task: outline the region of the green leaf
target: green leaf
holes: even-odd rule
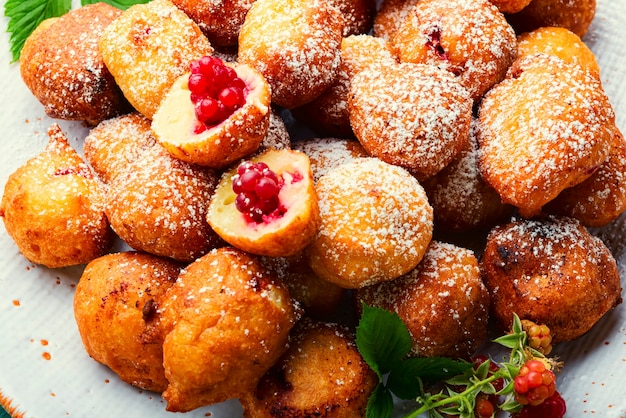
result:
[[[519,346],[520,336],[517,334],[508,334],[503,336],[502,336],[495,339],[494,342],[495,342],[505,347],[510,349],[515,348]]]
[[[366,409],[366,418],[390,418],[393,412],[393,399],[391,394],[383,384],[379,384],[370,396]]]
[[[12,57],[12,62],[18,61],[25,41],[43,20],[53,17],[58,17],[68,12],[71,7],[71,0],[32,0],[16,1],[8,0],[4,6],[4,15],[9,18],[7,30],[10,34],[10,50]]]
[[[423,385],[430,385],[453,377],[462,374],[472,368],[472,364],[463,360],[454,360],[450,358],[442,357],[431,357],[425,358],[415,357],[403,360],[399,365],[390,372],[387,382],[387,387],[397,396],[402,399],[415,399],[422,391]]]
[[[412,339],[405,325],[398,315],[384,309],[369,306],[363,303],[361,317],[356,330],[356,341],[358,350],[368,365],[378,374],[379,378],[393,369],[409,351],[412,345]]]
[[[84,6],[90,4],[94,4],[99,2],[103,2],[122,10],[125,10],[132,6],[136,4],[144,4],[149,2],[151,0],[81,0],[81,5]]]

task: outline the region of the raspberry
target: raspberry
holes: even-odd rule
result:
[[[515,396],[517,401],[523,405],[531,405],[535,406],[541,404],[555,393],[556,389],[556,377],[552,371],[547,369],[545,363],[537,359],[533,359],[526,362],[520,369],[519,373],[514,380]]]
[[[528,345],[532,348],[546,355],[550,353],[552,349],[552,338],[549,327],[545,325],[539,325],[532,321],[526,319],[521,321],[523,330],[526,332],[528,339]]]
[[[562,418],[566,412],[566,404],[564,400],[561,396],[558,391],[555,391],[553,395],[548,398],[542,403],[536,406],[528,405],[524,406],[519,412],[513,415],[513,418]]]

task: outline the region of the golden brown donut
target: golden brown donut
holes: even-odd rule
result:
[[[596,74],[574,64],[568,64],[556,57],[541,54],[529,56],[520,60],[512,67],[507,79],[487,93],[480,106],[478,120],[479,125],[478,134],[479,146],[481,150],[479,164],[483,177],[500,195],[504,201],[519,208],[522,216],[529,217],[539,213],[543,205],[553,199],[563,190],[584,181],[606,160],[609,154],[614,131],[614,112]]]
[[[477,124],[474,118],[470,135],[470,139],[467,144],[449,165],[435,175],[423,181],[422,184],[433,207],[434,214],[435,230],[439,232],[453,233],[474,231],[478,229],[489,228],[509,218],[513,211],[513,207],[502,203],[499,194],[482,179],[478,165],[479,151],[476,135]]]
[[[138,112],[151,119],[169,88],[178,77],[189,70],[190,61],[212,53],[213,49],[209,42],[195,22],[168,0],[155,0],[145,4],[137,4],[129,8],[111,24],[105,28],[99,42],[99,46],[104,62],[127,99]]]
[[[490,0],[499,10],[500,12],[505,13],[515,13],[520,11],[530,4],[531,0]]]
[[[432,176],[448,165],[468,141],[472,114],[472,100],[467,91],[459,82],[457,77],[445,70],[429,64],[402,63],[393,65],[371,66],[355,74],[350,84],[350,94],[348,102],[350,123],[356,136],[369,154],[388,163],[404,167],[421,180]]]
[[[237,44],[239,32],[244,21],[245,17],[255,0],[222,0],[217,2],[211,1],[189,0],[172,0],[173,3],[195,21],[214,47],[220,47],[233,46]]]
[[[362,34],[344,37],[341,43],[341,63],[334,83],[318,97],[309,103],[291,110],[295,117],[307,124],[317,132],[331,136],[348,138],[355,137],[349,119],[348,100],[351,80],[356,73],[372,65],[385,63],[395,64],[396,60],[390,45],[384,39]]]
[[[346,294],[346,289],[340,287],[317,276],[310,268],[302,252],[290,257],[261,257],[262,264],[267,268],[283,282],[288,289],[292,298],[300,303],[306,314],[313,318],[320,319],[329,318],[338,312]]]
[[[373,25],[373,35],[381,38],[387,41],[391,41],[395,36],[401,25],[413,8],[418,4],[420,0],[383,0],[375,17]]]
[[[265,270],[259,260],[241,251],[227,247],[212,251],[188,265],[180,275],[176,284],[170,288],[165,297],[162,310],[162,321],[166,334],[163,346],[164,366],[169,385],[163,394],[168,411],[183,412],[207,405],[242,396],[253,391],[259,380],[286,350],[289,332],[297,320],[298,314],[285,287]]]
[[[163,365],[162,343],[163,337],[160,326],[160,303],[167,289],[173,285],[182,267],[173,261],[146,254],[133,252],[107,254],[90,262],[82,273],[74,294],[74,315],[83,344],[90,357],[107,366],[124,381],[145,390],[162,392],[167,386]]]
[[[15,242],[21,253],[30,261],[51,268],[57,268],[84,264],[104,254],[110,247],[113,236],[105,214],[104,197],[105,191],[88,166],[71,146],[59,125],[53,123],[48,130],[49,140],[45,150],[26,162],[10,175],[5,185],[0,206],[0,214],[8,234]]]
[[[489,294],[482,281],[478,261],[473,252],[468,249],[432,240],[421,263],[412,271],[395,280],[358,289],[355,294],[358,303],[362,302],[397,313],[406,325],[413,339],[412,355],[429,357],[440,356],[469,358],[486,339],[489,313]]]
[[[245,87],[241,90],[245,102],[219,122],[206,126],[197,119],[196,105],[192,100],[192,93],[189,88],[190,73],[185,73],[176,79],[153,115],[151,127],[157,141],[175,157],[191,164],[196,164],[216,169],[223,169],[235,162],[256,152],[267,133],[269,123],[271,94],[269,85],[261,74],[247,65],[220,62],[220,66],[234,69],[238,81],[239,79]],[[218,84],[214,78],[207,82]]]
[[[600,75],[600,69],[594,54],[591,50],[576,34],[565,28],[557,27],[542,27],[532,31],[523,33],[518,36],[518,51],[517,60],[529,55],[541,53],[550,55],[554,55],[567,62],[575,63],[595,72]]]
[[[358,158],[369,156],[358,140],[354,139],[332,138],[314,138],[296,141],[293,144],[293,149],[303,152],[309,157],[314,181],[316,182],[329,171],[343,164]]]
[[[292,330],[289,349],[279,360],[277,364],[264,375],[253,393],[242,398],[245,418],[300,417],[359,418],[364,416],[368,400],[378,383],[378,377],[369,367],[358,352],[353,335],[346,327],[333,323],[314,321],[304,317]]]
[[[319,0],[257,0],[249,10],[239,36],[239,63],[250,65],[264,75],[271,87],[273,103],[286,108],[294,108],[314,99],[333,83],[340,63],[340,48],[343,26],[343,20],[339,11],[331,2]]]
[[[253,254],[274,257],[287,257],[299,253],[312,241],[319,224],[319,210],[309,160],[305,154],[292,150],[270,150],[242,163],[223,174],[210,201],[206,219],[215,232],[232,246]],[[263,164],[272,175],[275,186],[275,205],[265,211],[263,202],[267,198],[258,196],[255,192],[249,193],[235,189],[234,183],[239,176],[245,178],[243,173],[248,170],[259,178],[264,177],[261,170],[254,169],[255,164]],[[241,210],[241,201],[247,201],[249,205],[246,210]],[[250,183],[253,192],[257,183]]]
[[[568,29],[580,37],[584,36],[595,16],[596,8],[596,0],[532,0],[527,6],[519,12],[506,16],[518,33],[527,32],[538,28],[552,26],[563,27]]]
[[[593,175],[580,184],[564,190],[553,200],[546,205],[545,212],[560,215],[569,216],[577,219],[586,227],[601,227],[608,224],[619,216],[626,208],[626,142],[620,131],[616,127],[613,143],[607,160],[595,171]]]
[[[104,62],[98,47],[100,36],[103,30],[123,12],[102,2],[72,10],[63,16],[46,20],[28,37],[21,52],[20,65],[20,73],[25,84],[44,107],[46,114],[53,118],[85,121],[91,125],[125,112],[129,106]]]
[[[487,0],[421,0],[411,11],[401,25],[391,42],[401,62],[427,63],[445,68],[457,77],[462,85],[468,90],[475,101],[479,100],[488,89],[503,79],[516,54],[516,37],[512,28],[496,7]]]
[[[343,37],[347,37],[351,35],[355,35],[368,33],[371,29],[376,12],[376,0],[331,0],[337,9],[338,8],[343,17],[344,25],[342,33]]]
[[[322,278],[345,288],[357,288],[383,281],[393,280],[413,269],[420,262],[432,237],[432,208],[421,185],[408,171],[374,158],[360,158],[331,170],[319,179],[316,186],[319,201],[321,222],[316,238],[306,249],[307,260],[313,271]]]
[[[278,110],[272,107],[270,110],[269,122],[266,134],[258,148],[256,153],[257,155],[270,150],[271,149],[277,150],[286,149],[291,149],[291,137],[286,125]]]
[[[515,313],[522,319],[528,319],[540,324],[546,324],[550,329],[554,343],[573,340],[584,334],[604,315],[621,302],[621,286],[616,262],[609,250],[599,238],[593,236],[575,219],[562,217],[550,217],[536,220],[515,219],[507,224],[496,227],[490,232],[481,262],[482,277],[492,297],[491,311],[500,329],[504,331],[509,330]]]
[[[181,261],[191,261],[223,243],[207,223],[206,218],[209,202],[219,178],[217,173],[200,167],[187,164],[174,158],[164,149],[157,145],[148,149],[122,172],[116,176],[110,184],[106,199],[106,213],[113,229],[121,239],[134,249]]]
[[[135,112],[103,121],[90,130],[84,141],[83,152],[87,161],[102,182],[107,184],[111,182],[114,177],[123,171],[147,149],[155,145],[156,141],[150,128],[150,120],[139,113]]]

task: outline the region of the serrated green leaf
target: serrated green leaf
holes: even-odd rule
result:
[[[369,398],[366,409],[366,418],[390,418],[393,412],[393,399],[391,394],[383,384],[379,384]]]
[[[49,18],[61,16],[69,11],[71,7],[71,0],[36,0],[14,1],[8,0],[4,6],[4,15],[10,19],[7,25],[7,30],[10,34],[10,50],[12,57],[12,62],[18,61],[24,44],[26,40],[42,21]]]
[[[151,0],[81,0],[81,5],[84,6],[90,4],[94,4],[99,2],[103,2],[122,10],[125,10],[132,6],[136,4],[144,4],[149,2]]]
[[[395,367],[409,351],[412,345],[412,340],[406,327],[398,315],[387,310],[363,304],[362,314],[356,329],[356,341],[358,350],[366,362],[381,378]]]

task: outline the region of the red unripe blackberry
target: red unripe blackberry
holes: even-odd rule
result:
[[[556,390],[556,377],[552,371],[547,369],[545,363],[539,360],[534,359],[526,362],[520,369],[519,373],[514,380],[515,397],[518,402],[523,405],[539,405],[554,394]]]

